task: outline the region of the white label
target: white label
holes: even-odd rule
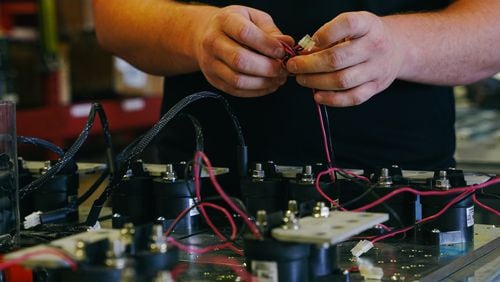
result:
[[[473,226],[474,224],[474,206],[470,206],[472,207],[466,208],[466,213],[467,227]]]
[[[199,213],[198,208],[194,208],[189,211],[189,216],[194,216],[199,215]],[[189,198],[189,203],[190,207],[193,207],[195,204],[195,200],[191,198]]]
[[[87,117],[91,109],[92,105],[93,104],[88,103],[86,104],[79,104],[75,105],[70,108],[70,115],[75,118]]]
[[[278,269],[277,264],[276,262],[268,261],[258,261],[252,260],[251,263],[251,271],[253,275],[257,277],[259,282],[278,282]]]
[[[126,86],[134,88],[141,88],[146,86],[147,80],[147,74],[137,69],[125,61],[119,58],[115,58],[115,64],[116,68],[120,71],[123,77],[123,82]]]
[[[127,112],[135,111],[139,111],[145,108],[145,102],[144,100],[140,98],[135,98],[137,99],[130,99],[124,100],[121,104],[122,109]]]

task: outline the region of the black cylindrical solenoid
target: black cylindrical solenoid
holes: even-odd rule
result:
[[[167,164],[165,173],[164,171],[161,177],[153,179],[154,214],[154,217],[158,219],[166,227],[183,211],[195,205],[195,189],[193,181],[189,180],[178,179],[175,170],[171,164]],[[200,216],[198,209],[194,208],[189,211],[187,215],[178,222],[176,229],[177,230],[190,233],[194,230],[198,229]]]
[[[255,216],[258,210],[264,210],[269,213],[275,212],[284,208],[286,201],[286,197],[284,197],[284,188],[282,178],[277,173],[275,164],[270,161],[265,163],[255,163],[252,168],[248,177],[241,180],[242,197],[248,211],[251,215]]]

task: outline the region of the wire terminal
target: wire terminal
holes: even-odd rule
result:
[[[374,246],[372,242],[367,240],[360,240],[351,250],[351,254],[356,257],[358,257],[370,250]]]
[[[377,267],[370,265],[362,265],[358,267],[361,275],[364,279],[366,281],[380,281],[383,277],[383,269],[379,267]]]
[[[24,218],[24,220],[23,224],[25,229],[28,229],[37,226],[41,224],[40,214],[41,216],[42,212],[40,211],[36,211],[38,212],[34,212]]]
[[[315,46],[315,42],[312,38],[312,37],[307,34],[298,42],[298,45],[302,47],[304,50],[309,51]]]

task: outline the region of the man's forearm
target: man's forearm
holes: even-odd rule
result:
[[[462,0],[456,2],[442,11],[427,13],[389,16],[384,19],[391,29],[401,36],[396,38],[402,39],[399,43],[407,52],[406,60],[398,77],[400,79],[417,82],[442,85],[449,85],[466,84],[492,75],[500,70],[500,53],[497,48],[500,44],[500,0]]]
[[[192,72],[200,69],[195,57],[194,47],[196,35],[205,22],[218,9],[210,6],[184,4],[169,0],[162,1],[152,0],[94,0],[95,21],[98,40],[103,47],[119,56],[124,58],[140,69],[157,75],[167,75]]]

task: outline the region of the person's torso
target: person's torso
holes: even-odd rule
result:
[[[376,167],[398,164],[407,169],[432,169],[446,167],[453,164],[454,141],[454,103],[450,88],[425,85],[396,81],[386,90],[359,106],[347,108],[329,108],[330,121],[335,153],[339,165],[346,167]],[[325,157],[317,114],[310,89],[299,87],[292,76],[287,83],[274,94],[258,98],[238,98],[223,94],[228,100],[240,120],[249,149],[250,161],[272,160],[279,163],[296,165],[324,161]],[[428,0],[406,0],[396,1],[374,0],[343,1],[339,0],[303,1],[288,0],[230,1],[214,1],[200,1],[217,6],[234,5],[246,5],[265,11],[270,14],[283,33],[291,35],[297,40],[306,34],[312,34],[321,26],[342,12],[360,10],[366,10],[381,16],[389,14],[440,9],[446,7],[450,1]],[[188,111],[199,119],[203,127],[207,153],[218,164],[231,166],[234,162],[236,139],[229,119],[222,107],[213,101],[203,101],[188,107]],[[189,159],[194,149],[194,135],[189,123],[179,122],[168,127],[162,137],[160,149],[164,159],[171,160]],[[207,82],[200,72],[166,78],[163,112],[187,95],[204,90],[221,93]]]

